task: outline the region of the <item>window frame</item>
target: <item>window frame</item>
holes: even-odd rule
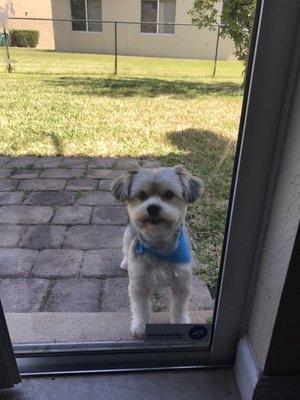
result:
[[[88,17],[88,0],[82,0],[85,4],[85,19],[81,22],[85,22],[86,29],[85,30],[81,30],[73,29],[73,22],[76,21],[81,21],[81,20],[74,19],[72,16],[72,5],[71,7],[72,0],[70,0],[69,3],[70,12],[71,18],[71,31],[77,33],[97,33],[95,34],[101,33],[103,32],[102,21],[103,20],[102,15],[102,0],[98,0],[100,4],[101,16],[101,21],[99,21],[100,30],[96,31],[89,30],[89,22],[97,21],[98,23],[98,20],[89,20]]]
[[[140,0],[141,11],[140,13],[141,17],[140,34],[144,35],[175,35],[176,23],[176,4],[177,0],[174,0],[175,6],[175,18],[174,23],[167,23],[170,25],[174,25],[174,32],[170,33],[171,32],[164,33],[166,32],[159,32],[159,28],[160,26],[164,26],[164,24],[159,22],[160,14],[160,6],[161,0]],[[143,2],[147,2],[148,1],[156,1],[157,5],[157,9],[156,22],[143,22],[142,19],[142,6]],[[143,24],[156,24],[156,31],[154,32],[143,32],[142,29]]]
[[[300,3],[292,0],[260,0],[257,10],[254,27],[254,39],[251,45],[249,63],[247,70],[240,128],[224,242],[219,286],[213,323],[213,331],[211,347],[202,349],[197,347],[151,346],[144,343],[123,343],[119,346],[114,343],[88,343],[37,345],[15,345],[16,358],[22,376],[50,375],[56,374],[146,370],[232,366],[234,360],[236,349],[243,332],[256,274],[256,269],[263,245],[272,197],[273,187],[280,158],[286,127],[300,60],[299,44],[300,38],[298,33],[300,10]],[[280,36],[281,46],[276,45]],[[232,303],[235,309],[232,313]]]

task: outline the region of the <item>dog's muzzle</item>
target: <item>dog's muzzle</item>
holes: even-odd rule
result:
[[[147,207],[147,211],[150,217],[157,217],[161,209],[161,207],[157,205],[153,204],[151,204]]]
[[[161,206],[154,204],[150,204],[146,209],[149,217],[144,219],[143,222],[145,223],[149,223],[153,225],[161,224],[162,220],[160,217]]]

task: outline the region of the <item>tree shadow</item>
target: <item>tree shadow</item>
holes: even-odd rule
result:
[[[48,85],[67,88],[77,94],[96,96],[102,96],[115,98],[130,97],[157,97],[163,95],[167,95],[173,98],[195,98],[206,95],[224,96],[228,96],[232,97],[241,95],[241,90],[240,85],[233,82],[209,82],[197,81],[169,80],[153,78],[128,78],[118,77],[114,78],[100,77],[91,77],[93,76],[83,77],[62,76],[44,80]]]
[[[63,156],[64,154],[64,146],[63,142],[59,136],[58,134],[51,132],[44,132],[44,135],[49,137],[55,150],[55,155],[58,156]]]
[[[59,136],[53,133],[49,135],[52,141],[54,148],[55,146],[56,151],[56,155],[63,155],[64,151],[64,148],[62,142],[59,137]]]
[[[182,163],[185,167],[201,174],[204,178],[208,178],[211,180],[215,174],[227,176],[229,174],[229,179],[232,179],[228,169],[232,168],[235,152],[235,145],[236,141],[232,138],[225,137],[215,132],[204,130],[194,129],[192,128],[179,131],[173,131],[168,133],[167,136],[170,143],[176,147],[177,151],[172,152],[161,158],[164,163],[171,164]]]

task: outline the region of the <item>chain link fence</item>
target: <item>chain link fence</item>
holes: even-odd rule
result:
[[[220,26],[216,26],[214,30],[200,29],[191,24],[140,23],[134,22],[87,20],[77,20],[30,18],[11,18],[4,31],[0,33],[0,54],[2,62],[0,70],[15,73],[30,73],[41,74],[45,73],[66,74],[108,74],[147,75],[157,68],[157,75],[172,76],[172,59],[180,60],[179,67],[183,76],[192,76],[202,77],[215,76],[217,72],[217,60],[231,58],[234,51],[233,44],[228,40],[220,39]],[[20,48],[20,43],[15,41],[15,31],[20,36],[25,31],[37,31],[38,41],[34,47],[26,46]],[[185,68],[187,58],[193,60],[194,67]],[[206,60],[203,70],[198,60]],[[139,60],[135,57],[145,57]]]

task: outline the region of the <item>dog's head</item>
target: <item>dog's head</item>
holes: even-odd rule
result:
[[[181,166],[169,167],[153,169],[143,169],[138,166],[134,166],[123,175],[115,179],[111,186],[111,192],[120,202],[126,202],[130,219],[138,231],[149,237],[165,235],[174,231],[183,223],[186,213],[188,203],[194,202],[200,195],[203,185],[200,179],[193,176],[185,169]]]

